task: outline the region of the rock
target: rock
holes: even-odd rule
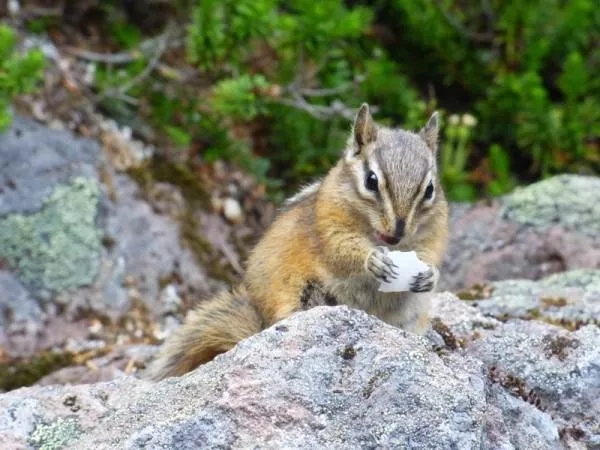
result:
[[[172,284],[178,295],[187,305],[224,287],[223,283],[211,279],[182,242],[179,223],[173,218],[159,212],[143,199],[139,187],[128,176],[115,171],[97,142],[76,137],[65,131],[54,130],[17,116],[11,128],[0,135],[0,284],[0,344],[5,355],[27,357],[34,352],[63,345],[66,338],[87,340],[89,323],[87,318],[109,320],[115,324],[126,319],[133,324],[125,331],[133,336],[152,335],[152,330],[135,329],[164,319],[165,307],[160,294],[166,284]],[[129,318],[133,310],[138,316],[134,323]],[[170,312],[174,305],[167,305]]]
[[[316,307],[298,314],[241,343],[232,350],[186,376],[152,384],[129,377],[92,385],[23,388],[0,396],[0,445],[60,445],[64,448],[88,448],[107,449],[227,447],[246,448],[513,448],[546,449],[559,448],[559,433],[550,416],[489,379],[485,365],[479,359],[459,353],[434,352],[426,340],[385,324],[364,312],[341,307]]]
[[[89,360],[84,364],[76,365],[60,369],[49,374],[41,378],[36,384],[39,386],[49,386],[59,384],[88,384],[108,381],[137,372],[141,367],[145,367],[155,355],[158,347],[146,345],[131,345],[116,348],[103,355],[101,354],[97,357]]]
[[[40,211],[46,201],[54,192],[57,185],[68,181],[73,177],[81,177],[93,180],[97,179],[96,168],[101,155],[96,144],[92,141],[76,138],[62,132],[52,131],[32,121],[16,117],[13,122],[13,126],[0,135],[0,158],[2,170],[0,174],[0,218],[12,214],[30,214]]]
[[[38,212],[24,215],[19,213],[10,214],[0,220],[0,255],[25,283],[33,287],[54,291],[63,291],[91,284],[98,272],[101,256],[101,231],[96,225],[96,218],[101,190],[96,180],[76,175],[69,183],[57,185],[51,195],[44,202],[42,209]]]
[[[225,199],[223,203],[223,213],[226,219],[233,223],[240,223],[243,219],[243,213],[241,207],[239,203],[236,199],[230,197]]]
[[[598,399],[600,395],[600,328],[593,326],[586,326],[575,332],[570,332],[566,330],[535,321],[520,321],[514,320],[493,331],[483,331],[480,339],[476,339],[468,349],[467,354],[477,357],[489,366],[498,368],[496,381],[503,384],[524,399],[535,402],[541,410],[549,414],[566,440],[575,437],[589,448],[600,447],[600,403]]]
[[[600,346],[600,328],[594,325],[585,325],[574,332],[542,321],[503,318],[504,322],[485,316],[479,309],[480,302],[473,302],[479,306],[475,308],[446,293],[435,297],[434,328],[441,334],[446,348],[458,348],[463,355],[476,358],[486,364],[489,380],[495,385],[499,385],[512,395],[532,403],[540,410],[548,414],[560,432],[563,445],[569,448],[597,448],[600,444]],[[551,285],[556,282],[556,275],[541,284]],[[516,448],[530,448],[524,445]],[[594,290],[593,284],[587,284]]]
[[[491,384],[488,388],[488,407],[485,424],[486,429],[481,448],[490,449],[543,449],[558,448],[559,433],[556,426],[549,415],[541,411],[534,406],[509,393],[497,384]]]
[[[505,199],[505,209],[504,213],[507,219],[519,224],[532,226],[541,229],[548,229],[556,222],[565,228],[590,237],[597,240],[600,234],[600,177],[563,175],[534,184],[526,188],[518,189]]]
[[[600,178],[571,175],[560,175],[520,189],[500,200],[468,206],[464,205],[451,205],[451,238],[441,274],[440,288],[454,291],[479,283],[509,279],[539,279],[553,273],[576,269],[600,269]]]
[[[537,319],[575,329],[584,324],[593,323],[600,325],[600,271],[578,270],[555,274],[540,281],[524,280],[509,280],[491,283],[489,298],[480,298],[475,294],[472,299],[479,310],[486,315],[502,319],[508,318]]]
[[[0,328],[6,328],[12,324],[16,324],[30,322],[35,324],[41,321],[44,314],[39,304],[29,293],[20,281],[8,271],[0,270],[0,291],[3,295],[0,295]]]

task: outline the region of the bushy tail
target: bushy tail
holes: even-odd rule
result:
[[[181,327],[174,332],[163,345],[157,359],[151,363],[144,375],[145,379],[156,381],[173,376],[180,376],[209,361],[219,354],[228,351],[240,341],[261,331],[263,327],[263,321],[261,316],[242,287],[232,292],[224,292],[211,299],[201,303],[198,307],[190,312]]]

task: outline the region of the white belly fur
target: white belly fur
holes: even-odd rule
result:
[[[345,279],[331,279],[326,284],[326,289],[334,295],[340,304],[344,304],[357,309],[361,309],[373,315],[390,324],[414,333],[423,334],[428,324],[427,316],[430,309],[431,292],[421,293],[404,292],[398,293],[386,293],[378,292],[379,283],[368,276],[362,276]]]

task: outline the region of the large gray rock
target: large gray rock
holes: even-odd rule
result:
[[[152,333],[148,324],[156,321],[159,325],[168,316],[179,311],[183,302],[190,303],[223,287],[222,283],[211,279],[189,250],[182,245],[179,224],[169,216],[157,213],[144,199],[136,183],[113,169],[97,141],[73,137],[69,132],[52,130],[29,120],[16,117],[12,127],[0,135],[0,313],[0,351],[9,356],[27,356],[42,349],[62,346],[67,338],[84,341],[88,336],[88,319],[94,318],[115,323],[130,320],[128,315],[135,310],[138,324],[146,324],[146,329],[136,329],[137,325],[118,331],[138,339]]]
[[[512,321],[493,331],[483,331],[480,339],[474,340],[466,353],[479,358],[489,367],[497,368],[490,376],[507,387],[523,398],[535,402],[539,409],[550,415],[566,441],[577,440],[589,448],[600,448],[600,328],[593,326],[587,326],[572,332],[535,321]]]
[[[539,281],[525,280],[508,280],[491,283],[484,289],[474,290],[471,299],[480,311],[486,315],[500,319],[513,318],[530,319],[534,318],[573,329],[578,328],[584,324],[595,324],[600,325],[600,271],[584,270],[576,270],[555,274]]]
[[[540,410],[549,414],[561,435],[563,444],[569,448],[600,448],[600,328],[594,325],[585,325],[574,331],[536,320],[510,319],[504,316],[502,321],[485,315],[478,309],[456,300],[453,295],[446,293],[437,296],[434,300],[434,322],[438,321],[437,329],[444,337],[443,347],[459,349],[461,354],[478,359],[486,364],[489,379],[492,383],[503,387],[513,395],[532,403]]]
[[[16,117],[13,126],[0,135],[0,217],[18,213],[31,214],[40,211],[46,202],[53,194],[57,185],[67,183],[75,176],[97,180],[97,165],[100,161],[101,154],[98,145],[90,140],[75,138],[65,133],[51,130],[32,121]]]
[[[575,269],[600,269],[600,178],[570,175],[562,175],[521,188],[502,199],[488,203],[479,203],[471,206],[461,205],[451,205],[451,238],[441,274],[441,289],[457,290],[479,283],[509,279],[539,279],[553,273]]]
[[[306,312],[300,313],[241,343],[234,349],[186,376],[151,384],[130,377],[89,386],[23,388],[0,396],[0,445],[55,446],[47,448],[94,448],[101,449],[174,448],[401,448],[427,449],[438,448],[513,448],[546,449],[559,448],[559,432],[549,415],[490,380],[486,366],[478,359],[458,353],[432,350],[428,341],[387,325],[363,312],[341,307],[318,307]]]

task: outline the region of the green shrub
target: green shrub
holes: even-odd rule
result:
[[[598,140],[600,136],[600,79],[594,75],[600,72],[600,10],[594,0],[577,0],[566,2],[558,0],[503,2],[499,0],[430,2],[423,0],[393,0],[386,3],[393,13],[387,15],[403,30],[402,37],[395,44],[394,57],[401,61],[411,54],[421,56],[409,67],[410,77],[438,87],[438,91],[448,105],[459,104],[461,109],[474,111],[480,122],[475,139],[477,154],[489,162],[502,160],[502,171],[546,175],[558,172],[598,168]],[[512,188],[515,180],[507,174],[493,180],[486,190],[496,193]],[[520,161],[521,168],[510,165],[511,158]]]
[[[16,51],[16,36],[14,31],[10,27],[0,24],[0,130],[4,129],[11,123],[10,102],[15,96],[33,91],[41,77],[44,64],[44,56],[40,51],[34,50],[21,54]]]
[[[345,141],[349,127],[348,117],[359,103],[367,99],[371,101],[386,100],[381,102],[384,113],[394,109],[396,116],[421,124],[428,112],[424,101],[420,100],[417,92],[375,41],[367,36],[373,20],[373,11],[365,7],[348,8],[342,0],[326,0],[319,2],[301,0],[292,3],[274,0],[224,1],[199,1],[194,9],[192,23],[188,29],[188,57],[206,75],[216,79],[209,98],[210,111],[224,128],[252,122],[264,130],[266,144],[259,157],[268,164],[259,165],[269,177],[283,179],[290,187],[321,173],[336,159]],[[214,147],[210,156],[248,155],[248,148],[235,150],[238,142],[232,137],[232,143],[220,151]]]
[[[336,0],[286,2],[279,0],[191,0],[185,36],[187,62],[195,68],[194,84],[172,82],[160,70],[146,71],[154,55],[143,51],[134,62],[117,67],[101,67],[97,72],[97,85],[102,92],[116,91],[119,95],[110,97],[112,108],[120,101],[132,111],[144,111],[176,148],[192,148],[207,161],[223,158],[233,160],[252,172],[271,187],[290,189],[324,172],[338,156],[346,138],[354,109],[364,100],[374,105],[376,120],[416,130],[434,110],[442,111],[444,143],[440,157],[442,178],[452,200],[472,200],[481,195],[503,195],[518,183],[559,172],[596,172],[600,166],[600,9],[594,0],[540,0],[505,2],[498,0],[392,0],[347,2]],[[142,37],[127,22],[109,27],[122,47],[131,50]]]

